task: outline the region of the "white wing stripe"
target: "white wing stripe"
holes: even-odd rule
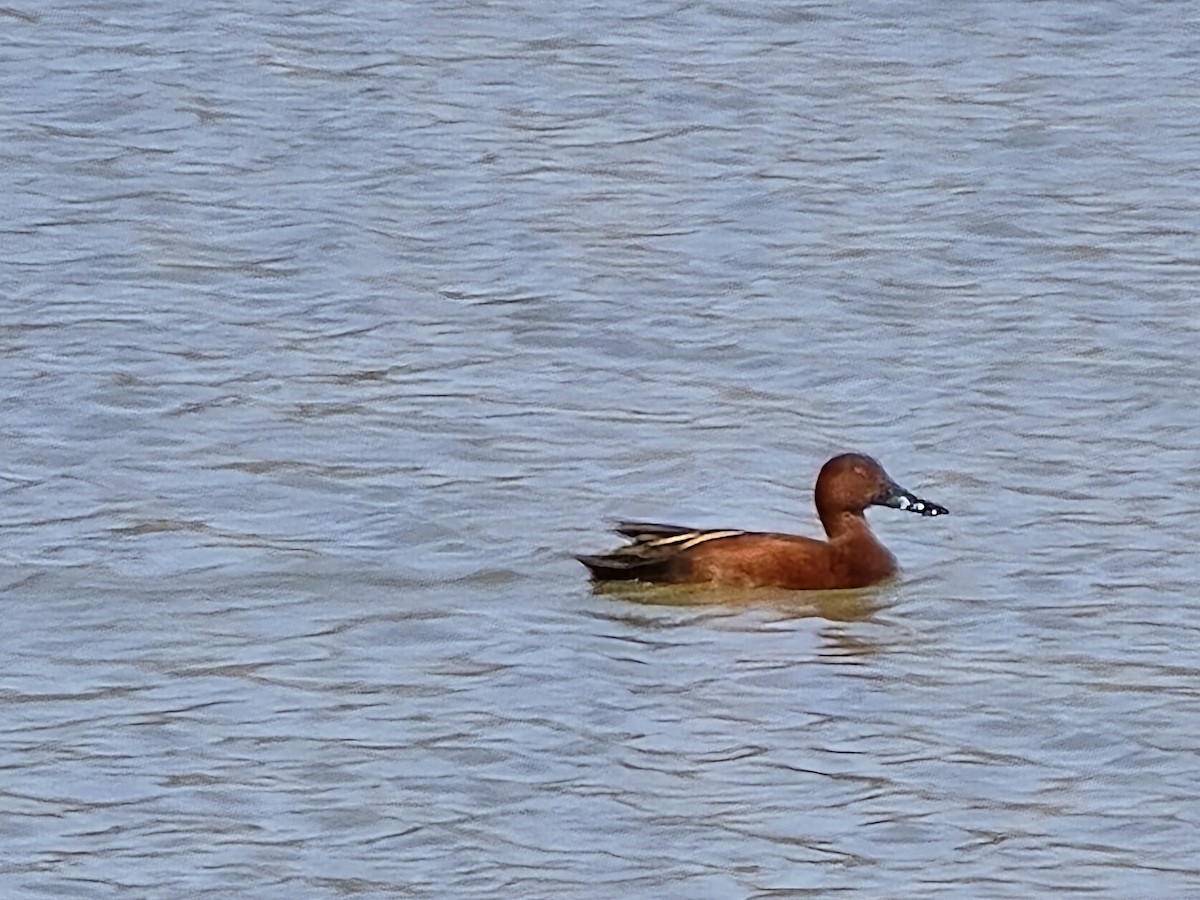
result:
[[[736,536],[746,533],[738,530],[726,530],[724,531],[716,531],[700,532],[682,536],[686,540],[678,547],[681,552],[704,542],[717,539]]]

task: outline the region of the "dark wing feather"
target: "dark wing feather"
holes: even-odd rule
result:
[[[693,529],[679,526],[648,523],[620,522],[613,529],[630,539],[630,543],[606,554],[575,557],[591,570],[592,577],[597,581],[639,579],[650,581],[673,581],[687,569],[685,552],[697,543],[745,534],[741,531]]]
[[[697,529],[681,526],[651,523],[622,521],[615,524],[612,530],[617,533],[635,540],[650,540],[667,537],[676,537],[681,535],[698,533]]]

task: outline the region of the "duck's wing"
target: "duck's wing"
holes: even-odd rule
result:
[[[673,571],[681,574],[679,566],[673,565],[681,554],[700,543],[743,535],[745,531],[735,530],[695,529],[679,526],[648,523],[620,522],[613,528],[616,532],[630,538],[630,543],[606,554],[576,557],[590,569],[594,580],[616,580],[639,579],[651,581],[674,581]]]
[[[686,534],[697,533],[698,529],[682,526],[642,522],[621,521],[614,524],[612,530],[617,533],[636,541],[675,537]]]

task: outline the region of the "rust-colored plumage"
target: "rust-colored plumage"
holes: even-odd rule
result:
[[[921,499],[898,486],[875,459],[861,454],[843,454],[828,461],[819,474],[814,493],[815,505],[828,539],[824,541],[798,535],[730,530],[703,530],[649,523],[619,523],[614,530],[630,539],[629,543],[607,554],[577,557],[588,567],[595,581],[636,579],[655,583],[710,584],[749,587],[775,587],[800,590],[861,588],[881,581],[897,572],[896,559],[871,531],[863,513],[868,505],[883,505],[933,517],[948,514],[945,508]]]

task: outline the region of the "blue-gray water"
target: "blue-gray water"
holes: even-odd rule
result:
[[[6,897],[804,897],[1200,896],[1200,630],[1198,624],[1200,37],[1195,3],[366,3],[17,3],[0,10],[0,603],[0,892]],[[859,595],[682,597],[593,593],[570,553],[610,547],[604,524],[617,516],[814,533],[810,483],[824,458],[848,447],[876,454],[901,483],[953,511],[944,521],[873,510],[872,522],[906,567],[897,582]]]

